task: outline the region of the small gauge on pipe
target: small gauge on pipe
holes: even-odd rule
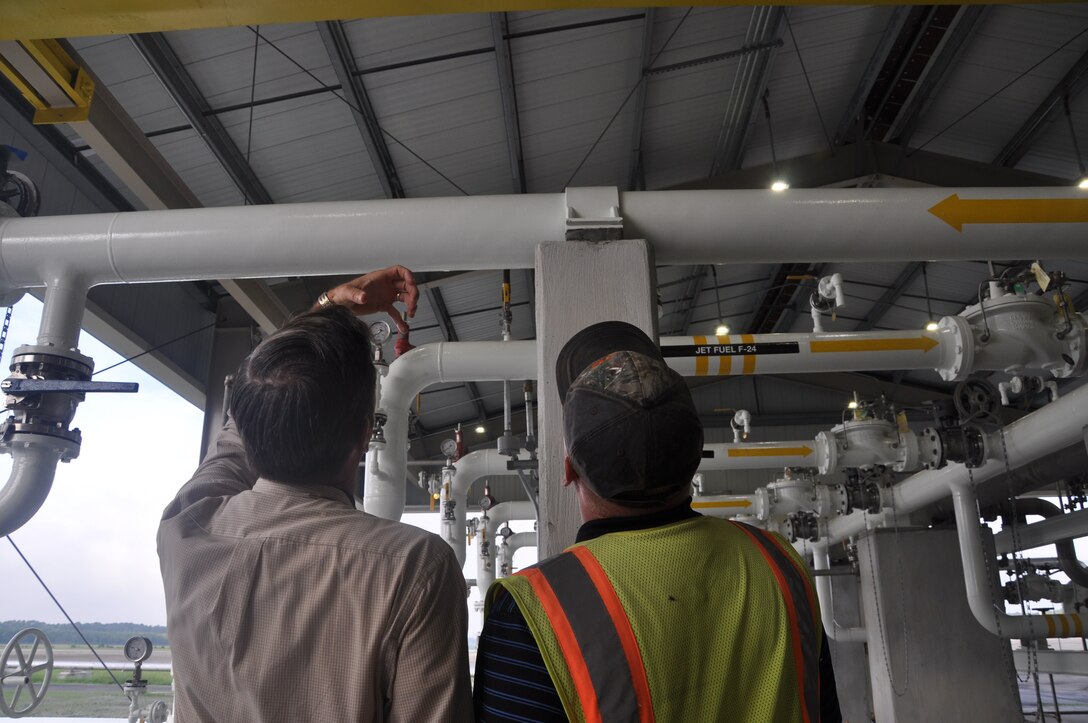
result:
[[[153,650],[153,646],[151,640],[145,637],[138,637],[129,638],[124,647],[124,654],[132,663],[141,663],[147,660],[150,656]]]
[[[391,337],[391,329],[388,323],[381,321],[377,321],[370,324],[369,329],[371,337],[373,343],[380,345],[385,343]]]
[[[451,458],[456,457],[457,451],[457,444],[455,440],[451,439],[446,439],[441,443],[440,448],[441,452],[446,456]]]

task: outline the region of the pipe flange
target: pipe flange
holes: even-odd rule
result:
[[[821,431],[816,436],[814,440],[817,455],[818,471],[820,475],[826,475],[832,470],[837,468],[837,452],[836,445],[831,434],[826,431]]]
[[[940,365],[936,370],[945,381],[959,381],[966,378],[973,371],[975,359],[975,346],[973,330],[969,321],[960,316],[945,316],[938,323],[938,335],[941,340],[941,358]]]
[[[23,345],[13,351],[11,371],[15,371],[16,365],[40,365],[45,368],[58,370],[73,374],[86,376],[74,377],[82,380],[89,379],[94,367],[93,359],[74,350],[65,350],[55,346],[35,345]]]
[[[922,430],[919,440],[919,459],[924,469],[937,469],[943,467],[946,463],[944,448],[940,433],[936,428],[927,427]]]
[[[14,424],[9,421],[0,426],[0,432],[4,433],[0,441],[0,453],[10,453],[14,449],[22,447],[42,447],[58,451],[61,461],[68,462],[78,457],[81,445],[79,440],[53,433],[46,433],[24,429],[14,429],[8,431],[9,427],[43,426],[41,425],[24,425]],[[80,430],[76,429],[67,434],[80,437]]]

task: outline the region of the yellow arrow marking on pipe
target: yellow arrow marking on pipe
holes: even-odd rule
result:
[[[774,447],[744,448],[731,448],[727,450],[727,457],[739,457],[743,458],[760,457],[797,456],[806,457],[812,454],[814,450],[806,446],[799,447]]]
[[[1084,223],[1088,223],[1088,198],[1050,199],[960,199],[956,193],[928,209],[930,213],[962,233],[964,224]]]
[[[701,508],[724,508],[741,507],[745,508],[751,506],[752,502],[748,500],[733,500],[730,501],[692,502],[691,507],[696,509]]]
[[[810,352],[815,353],[858,352],[891,351],[919,351],[926,352],[938,346],[940,342],[929,336],[924,335],[917,337],[869,339],[861,339],[817,340],[810,341]]]

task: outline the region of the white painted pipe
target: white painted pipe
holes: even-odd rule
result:
[[[763,374],[833,372],[859,370],[907,370],[952,368],[956,359],[956,347],[960,339],[959,328],[948,326],[935,332],[915,331],[821,333],[672,337],[665,337],[660,340],[662,351],[670,367],[685,377]]]
[[[1088,425],[1088,386],[1084,386],[1012,423],[1004,429],[1005,447],[1008,451],[1008,464],[1003,460],[991,460],[970,472],[974,482],[980,483],[1001,475],[1008,469],[1015,469],[1029,462],[1054,453],[1080,442]],[[894,510],[900,514],[908,513],[947,497],[952,485],[969,481],[968,470],[961,464],[955,463],[939,469],[918,473],[896,485],[892,491]],[[828,525],[829,543],[838,542],[866,530],[866,517],[860,511],[831,520]]]
[[[55,475],[57,465],[63,454],[73,458],[79,452],[79,445],[56,437],[32,433],[15,433],[3,451],[12,453],[13,465],[8,479],[0,491],[0,538],[17,530],[34,516],[48,497]],[[60,355],[76,349],[80,332],[80,326],[86,299],[86,287],[51,280],[44,297],[43,310],[37,341],[38,348],[55,347]]]
[[[704,515],[720,518],[751,517],[763,521],[767,519],[767,493],[762,489],[751,495],[700,495],[693,498],[691,508]]]
[[[496,565],[497,577],[504,577],[504,570],[509,570],[511,575],[513,571],[513,561],[515,552],[524,547],[536,547],[538,543],[537,533],[533,531],[516,533],[507,537],[499,547],[499,552]]]
[[[381,449],[372,448],[367,455],[364,496],[365,512],[389,519],[399,519],[405,506],[405,479],[408,433],[408,409],[417,394],[430,384],[447,382],[519,380],[536,378],[537,366],[535,341],[511,341],[507,342],[443,342],[421,345],[391,363],[388,374],[382,382],[382,397],[379,408],[388,417],[384,428],[385,444]]]
[[[477,585],[482,597],[495,579],[498,548],[496,541],[497,531],[512,520],[536,520],[536,510],[531,501],[521,501],[502,502],[487,511],[487,521],[481,534],[485,535],[484,539],[488,542],[489,556],[483,556],[484,545],[479,544],[477,558]]]
[[[968,602],[974,616],[982,626],[994,635],[1011,639],[1038,639],[1058,637],[1084,637],[1088,630],[1088,614],[1029,615],[1011,616],[1004,611],[1002,599],[998,594],[996,602],[991,587],[991,581],[986,564],[980,534],[979,512],[974,489],[968,481],[961,480],[951,486]]]
[[[50,445],[29,440],[40,435],[15,435],[13,442],[13,466],[7,482],[0,492],[0,537],[11,534],[32,518],[44,503],[51,489],[61,451]],[[21,443],[27,439],[26,446]]]
[[[450,496],[454,502],[454,520],[442,520],[442,536],[453,549],[459,565],[464,566],[466,555],[466,521],[468,494],[473,484],[483,477],[517,476],[515,472],[508,470],[506,466],[511,457],[498,454],[497,449],[489,448],[469,453],[454,463],[455,472],[451,484]]]
[[[828,637],[837,642],[868,642],[867,630],[863,627],[841,627],[835,622],[832,586],[832,580],[829,575],[815,576],[816,589],[824,630]],[[825,571],[830,570],[830,561],[826,545],[815,545],[813,549],[813,566],[815,571]]]
[[[1088,510],[1078,510],[1046,519],[1032,524],[1019,526],[1015,541],[1011,529],[1006,529],[995,535],[995,546],[997,554],[1008,554],[1017,549],[1027,550],[1065,540],[1079,539],[1088,535]]]
[[[703,455],[698,471],[762,469],[782,469],[786,467],[824,467],[823,455],[819,453],[812,439],[788,441],[748,443],[716,443],[704,444]]]
[[[536,244],[565,238],[568,201],[565,193],[430,198],[252,206],[0,219],[0,291],[41,286],[54,279],[78,279],[88,287],[106,283],[341,274],[382,267],[394,260],[416,270],[532,268]],[[1023,250],[1023,225],[1015,222],[986,223],[987,217],[967,218],[978,210],[937,205],[956,199],[1056,199],[1045,210],[1046,219],[1060,221],[1070,200],[1083,198],[1076,188],[792,189],[784,194],[763,190],[626,192],[619,194],[625,237],[651,240],[659,264],[764,263],[811,259],[815,248],[823,261],[886,261],[1018,258]],[[1087,260],[1088,248],[1083,242],[1084,223],[1032,223],[1032,249],[1039,257]],[[961,231],[941,216],[968,213]]]

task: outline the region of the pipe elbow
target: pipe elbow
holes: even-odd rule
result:
[[[54,478],[61,451],[46,445],[30,444],[13,447],[11,451],[14,461],[11,473],[7,482],[0,492],[0,537],[8,535],[20,528],[35,515],[48,497]]]

